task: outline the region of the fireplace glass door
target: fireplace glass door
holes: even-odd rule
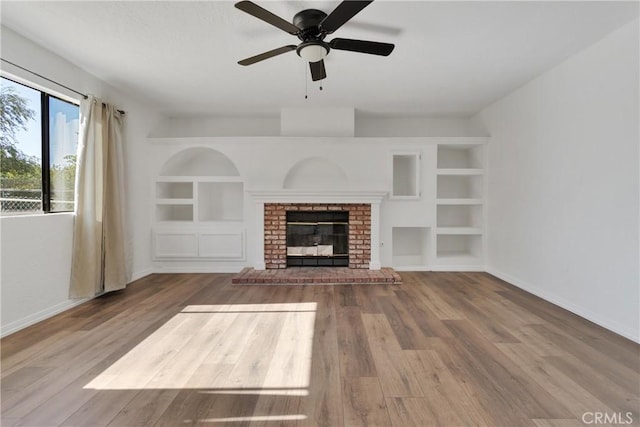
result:
[[[349,212],[300,212],[287,212],[287,266],[349,266],[348,252],[349,246],[348,226]]]

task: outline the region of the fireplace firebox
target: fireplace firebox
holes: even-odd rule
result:
[[[349,211],[331,211],[327,212],[309,211],[289,211],[286,215],[286,230],[287,266],[349,266]]]

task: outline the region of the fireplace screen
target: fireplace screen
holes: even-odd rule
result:
[[[348,226],[349,213],[344,211],[334,212],[326,212],[296,211],[287,213],[287,228],[286,232],[287,252],[287,266],[349,266],[348,252],[349,246]]]

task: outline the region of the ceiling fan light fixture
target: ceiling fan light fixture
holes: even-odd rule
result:
[[[321,60],[326,57],[329,51],[329,47],[325,43],[319,42],[308,42],[300,45],[297,49],[297,54],[304,60],[312,63],[317,62]]]

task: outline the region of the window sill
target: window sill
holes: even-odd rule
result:
[[[47,213],[42,212],[38,213],[32,213],[18,214],[0,215],[0,220],[14,219],[27,218],[37,218],[48,217],[71,216],[75,216],[74,212],[63,212]]]

